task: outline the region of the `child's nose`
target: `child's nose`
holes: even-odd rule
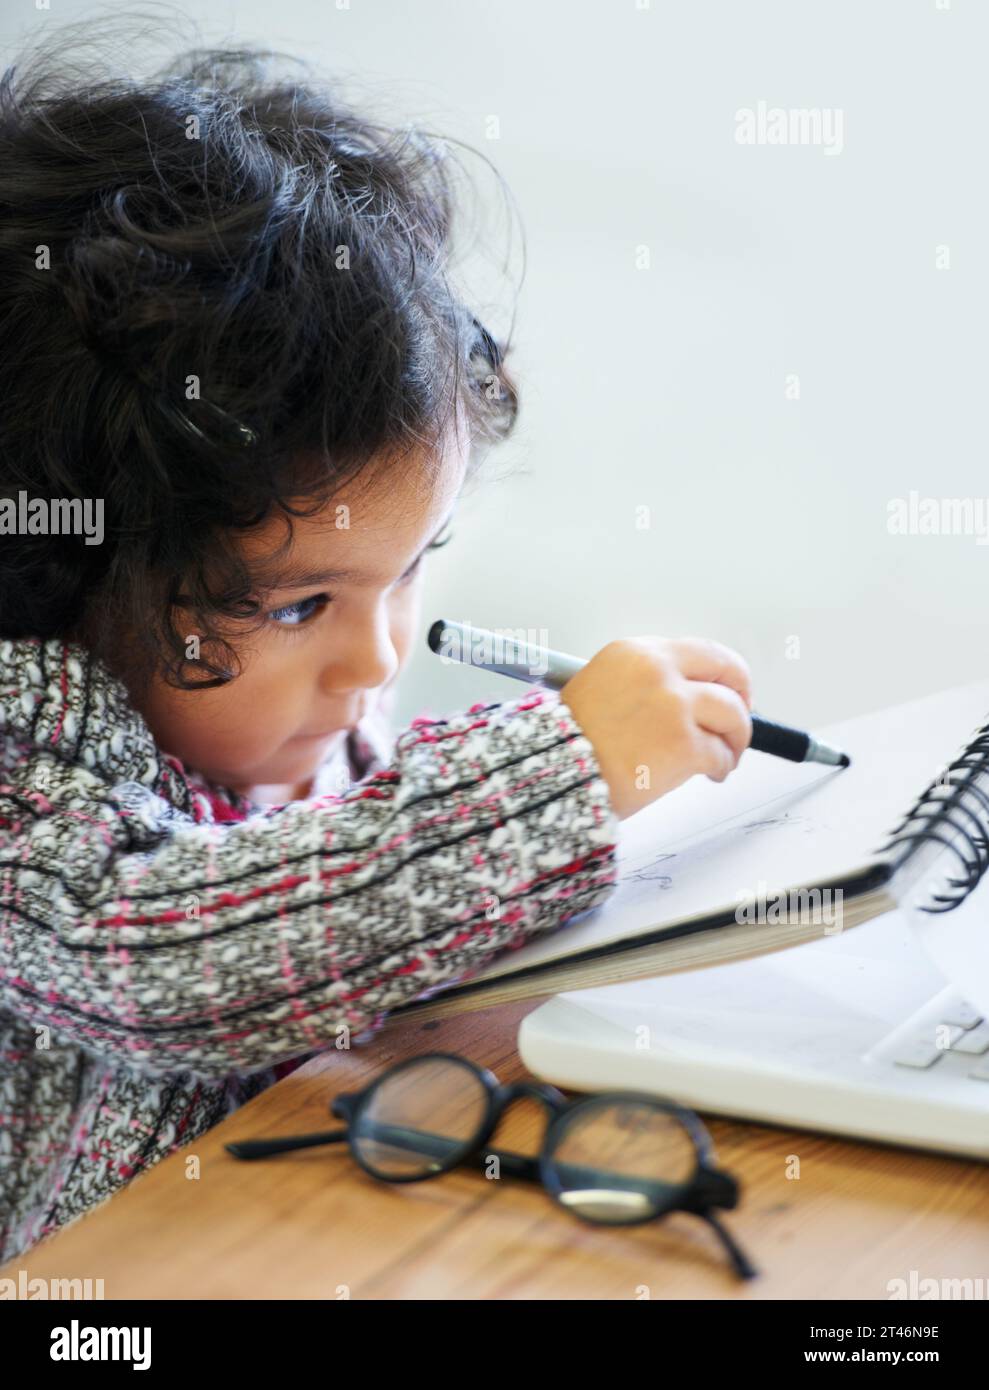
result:
[[[345,632],[335,631],[330,650],[325,653],[321,684],[324,693],[337,696],[357,692],[374,690],[390,681],[398,670],[399,658],[387,624],[373,623],[360,625]]]

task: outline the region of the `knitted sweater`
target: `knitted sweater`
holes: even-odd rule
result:
[[[446,720],[419,717],[396,738],[387,763],[360,734],[348,745],[354,779],[343,789],[271,808],[211,784],[160,748],[120,682],[81,645],[56,639],[0,641],[0,1260],[9,1259],[105,1199],[139,1173],[194,1139],[275,1079],[277,1066],[370,1034],[389,1010],[447,982],[468,977],[496,956],[602,903],[615,888],[617,822],[591,745],[556,692],[538,689],[511,703],[479,704]]]

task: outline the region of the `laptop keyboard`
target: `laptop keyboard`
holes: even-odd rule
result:
[[[989,1020],[953,987],[949,985],[879,1043],[869,1054],[873,1059],[890,1062],[899,1067],[922,1070],[938,1067],[942,1073],[966,1076],[977,1081],[989,1082]]]

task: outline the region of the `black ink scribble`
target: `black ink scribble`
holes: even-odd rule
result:
[[[674,853],[656,855],[645,867],[631,871],[625,876],[629,879],[641,882],[650,882],[662,889],[666,889],[672,887],[672,878],[668,875],[656,872],[657,868],[661,863],[676,858]]]
[[[818,823],[812,823],[809,818],[793,816],[788,812],[784,812],[781,816],[746,823],[742,828],[747,835],[753,831],[786,826],[803,829],[807,833],[813,833],[824,828]]]

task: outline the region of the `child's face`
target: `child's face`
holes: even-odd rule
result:
[[[465,476],[467,452],[462,438],[445,451],[432,480],[416,454],[369,483],[366,474],[344,487],[323,509],[309,517],[287,519],[281,511],[240,539],[242,554],[249,561],[271,553],[283,543],[290,520],[293,544],[279,565],[317,573],[346,568],[355,572],[352,577],[289,583],[272,591],[263,608],[268,619],[260,631],[238,641],[235,621],[222,629],[242,661],[242,673],[222,688],[193,692],[176,690],[157,678],[140,707],[159,746],[212,780],[248,795],[275,787],[285,789],[273,798],[260,793],[257,800],[287,800],[306,793],[307,781],[353,726],[382,699],[403,667],[420,623],[422,565],[415,565],[422,552],[445,528]],[[349,507],[349,528],[338,527],[341,504]]]

